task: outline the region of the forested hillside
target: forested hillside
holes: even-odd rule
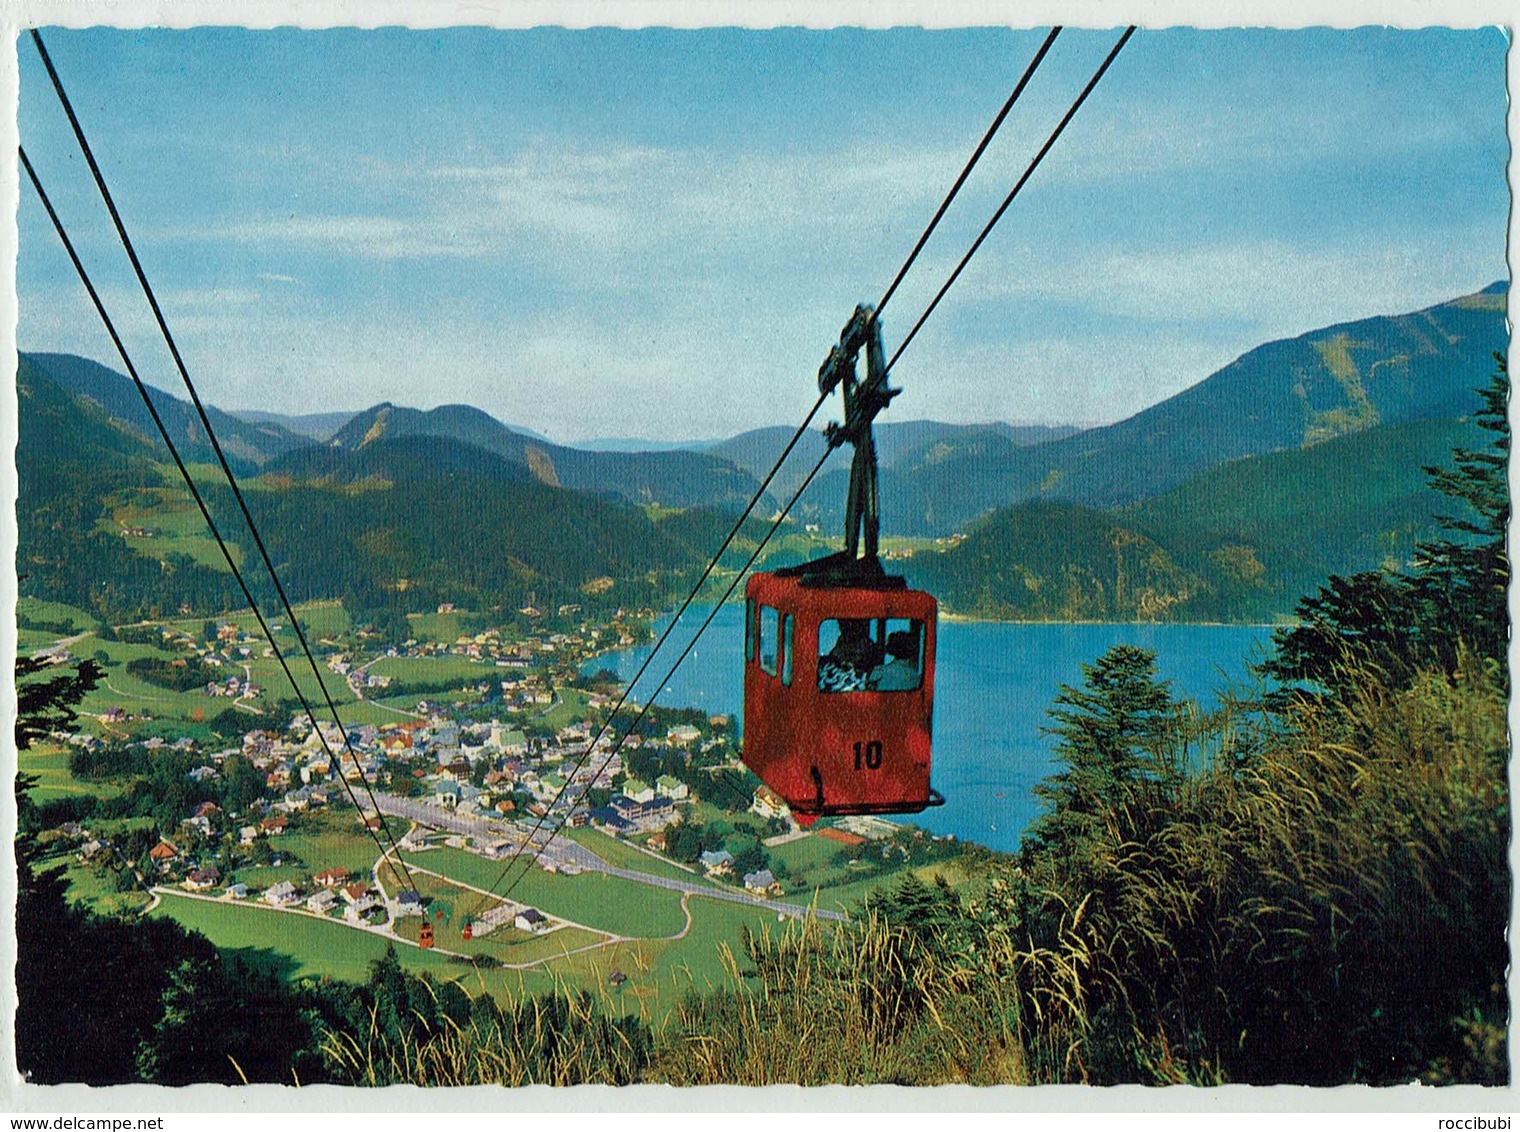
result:
[[[292,599],[340,596],[356,614],[388,607],[422,608],[449,599],[496,605],[529,601],[652,602],[663,600],[686,572],[700,566],[705,548],[691,544],[680,516],[657,525],[643,510],[627,503],[543,484],[501,457],[455,442],[415,439],[375,443],[359,454],[306,446],[269,463],[263,476],[243,478],[249,503]],[[17,378],[20,395],[20,566],[24,593],[71,603],[121,621],[186,606],[196,613],[235,609],[245,602],[161,445],[151,445],[84,397],[71,396],[24,359]],[[235,555],[252,549],[231,494],[210,471],[197,477]],[[690,520],[704,536],[711,524],[699,511]],[[264,583],[251,571],[256,596]]]
[[[1478,431],[1469,421],[1443,420],[1380,426],[1313,446],[1239,460],[1208,470],[1157,497],[1128,507],[1105,510],[1051,502],[1028,502],[996,512],[973,527],[963,542],[945,552],[921,551],[906,566],[912,580],[933,591],[954,612],[1017,620],[1161,620],[1194,621],[1270,620],[1290,614],[1297,597],[1334,574],[1409,566],[1420,541],[1435,535],[1442,503],[1420,469],[1440,462],[1453,447],[1471,443]]]

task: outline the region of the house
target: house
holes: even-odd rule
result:
[[[624,783],[623,795],[635,802],[645,803],[653,801],[656,792],[653,787],[648,786],[635,778],[629,777]]]
[[[333,867],[314,874],[313,881],[319,888],[330,889],[339,887],[348,883],[351,874],[346,868],[338,867]]]
[[[258,838],[260,831],[258,827],[252,825],[241,827],[239,831],[239,838],[240,844],[245,846],[250,845]]]
[[[416,891],[404,891],[399,894],[394,903],[393,915],[397,918],[404,916],[424,916],[424,908],[422,898]]]
[[[149,853],[149,857],[161,871],[165,871],[170,867],[171,863],[179,857],[179,849],[167,840],[161,840]]]
[[[787,810],[786,804],[781,798],[762,785],[756,789],[749,811],[765,819],[782,816]]]
[[[669,728],[667,732],[667,739],[672,743],[679,746],[687,746],[697,741],[700,737],[700,731],[695,727],[683,724]]]
[[[313,894],[306,902],[307,907],[312,911],[320,915],[325,915],[335,907],[339,902],[338,896],[330,890],[322,890]]]
[[[650,828],[673,815],[673,802],[667,797],[652,795],[649,799],[641,801],[629,798],[623,795],[614,795],[610,802],[611,808],[624,820],[632,823],[645,822],[645,828]]]
[[[300,776],[303,783],[311,783],[314,779],[319,780],[329,776],[331,769],[331,764],[325,755],[312,757],[300,769]]]
[[[367,893],[351,903],[344,913],[345,919],[353,923],[358,923],[367,915],[377,910],[385,907],[384,901],[377,895],[372,893]]]
[[[610,807],[597,807],[590,814],[591,818],[611,836],[625,836],[636,831],[636,827],[630,822],[621,817]]]
[[[193,891],[201,891],[215,887],[220,879],[220,873],[214,866],[194,870],[183,882],[186,889]]]
[[[349,904],[356,903],[370,893],[370,889],[368,885],[362,882],[353,882],[342,887],[341,894],[342,898]]]
[[[743,883],[746,890],[756,894],[762,894],[780,889],[770,869],[762,869],[743,876]]]
[[[726,850],[703,851],[699,856],[699,861],[708,876],[731,875],[734,857]]]
[[[523,931],[538,933],[547,929],[549,923],[547,917],[534,908],[527,907],[517,914],[514,920],[514,926]]]
[[[248,888],[246,884],[239,882],[228,886],[225,891],[224,896],[228,899],[245,899],[248,895]]]
[[[261,828],[265,835],[271,837],[284,834],[288,825],[288,819],[281,814],[264,819],[260,824]]]
[[[301,896],[292,882],[283,881],[266,890],[263,897],[268,903],[277,907],[284,907],[300,903]]]
[[[675,801],[685,800],[689,796],[690,792],[688,785],[675,777],[668,775],[662,775],[656,779],[656,788],[658,793]]]

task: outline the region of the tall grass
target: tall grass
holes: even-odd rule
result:
[[[912,932],[869,910],[859,922],[830,931],[811,918],[791,924],[775,936],[768,930],[745,938],[744,961],[725,950],[730,988],[684,997],[660,1035],[653,1075],[676,1084],[862,1084],[1025,1083],[1028,1079],[1010,990],[972,957],[946,956]]]
[[[1464,655],[1455,674],[1423,673],[1399,689],[1364,671],[1346,701],[1303,700],[1283,719],[1215,721],[1253,751],[1250,758],[1220,757],[1158,792],[1154,782],[1138,784],[1102,814],[1083,860],[1036,858],[1020,881],[1022,908],[1007,946],[1018,967],[1021,997],[1040,1025],[1028,1038],[1032,1071],[1041,1080],[1342,1083],[1408,1081],[1496,1083],[1507,1079],[1505,978],[1509,900],[1506,701],[1497,667]]]
[[[520,992],[501,1007],[482,991],[465,1020],[458,1020],[445,1011],[415,1012],[408,1026],[388,1025],[376,1004],[369,1005],[367,1026],[327,1032],[320,1049],[334,1078],[352,1085],[373,1086],[403,1083],[421,1086],[623,1084],[636,1082],[649,1058],[648,1030],[637,1022],[617,1017],[606,998],[573,989],[562,980],[553,992],[532,997]]]

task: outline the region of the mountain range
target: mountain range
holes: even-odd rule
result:
[[[1507,350],[1507,284],[1497,283],[1483,291],[1410,314],[1377,317],[1337,325],[1257,347],[1194,386],[1125,420],[1033,446],[986,434],[924,450],[890,468],[881,485],[884,528],[903,535],[946,536],[999,507],[1034,499],[1109,508],[1156,496],[1200,472],[1232,460],[1306,446],[1379,425],[1464,416],[1475,406],[1473,390],[1487,381],[1494,353]],[[806,513],[827,524],[835,523],[845,492],[844,469],[820,477],[802,501]]]
[[[1466,418],[1507,341],[1505,284],[1417,312],[1341,324],[1258,347],[1195,386],[1124,421],[1096,428],[882,421],[877,425],[885,532],[938,538],[965,533],[953,550],[915,555],[908,573],[940,593],[949,610],[1015,617],[1241,618],[1280,615],[1325,574],[1396,563],[1433,529],[1435,507],[1419,469],[1472,437]],[[586,593],[654,599],[698,568],[793,432],[782,425],[703,446],[632,452],[620,441],[594,450],[559,445],[463,404],[422,411],[384,403],[345,417],[207,412],[301,594],[350,597],[362,606],[416,599]],[[122,608],[141,609],[170,574],[177,597],[194,605],[226,596],[228,578],[215,561],[121,536],[129,515],[165,504],[164,453],[136,390],[124,376],[86,359],[60,354],[23,354],[19,368],[22,573],[49,595],[99,605],[100,577],[133,579],[104,585]],[[795,515],[830,532],[839,519],[847,475],[843,453],[804,496]],[[153,402],[189,461],[207,461],[212,453],[191,405],[155,389]],[[762,515],[787,498],[825,446],[821,433],[810,432],[762,501]]]

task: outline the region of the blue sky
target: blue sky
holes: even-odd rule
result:
[[[44,31],[203,396],[222,407],[301,412],[356,410],[383,400],[422,407],[463,401],[562,441],[612,436],[682,441],[799,420],[815,397],[814,373],[856,302],[875,303],[1044,35],[1044,31],[305,30]],[[1504,38],[1498,31],[1140,31],[896,368],[895,419],[1111,422],[1191,385],[1258,343],[1346,319],[1418,309],[1506,278]],[[891,351],[1117,36],[1114,31],[1066,31],[882,320]],[[29,40],[18,40],[21,137],[152,383],[177,385]],[[19,207],[19,346],[116,360],[29,186]]]

